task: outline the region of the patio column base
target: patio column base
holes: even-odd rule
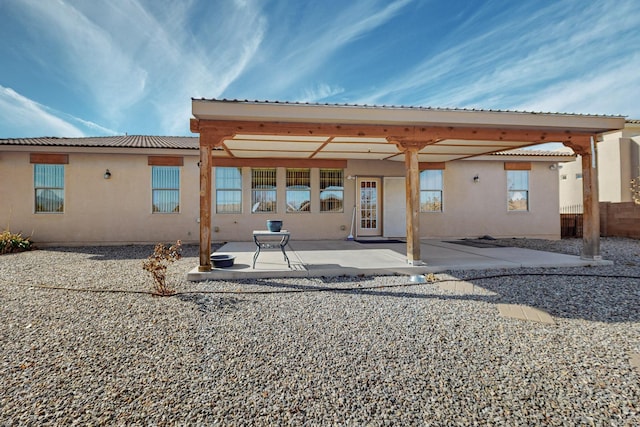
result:
[[[407,264],[414,266],[423,266],[427,265],[424,261],[420,260],[407,260]]]

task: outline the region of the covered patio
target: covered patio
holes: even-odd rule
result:
[[[575,256],[514,247],[503,247],[489,242],[421,240],[420,245],[421,255],[428,261],[422,265],[407,265],[404,243],[362,243],[355,241],[293,241],[288,244],[287,253],[291,264],[290,268],[279,250],[261,251],[253,269],[252,265],[255,248],[254,242],[231,242],[222,246],[216,253],[235,256],[234,266],[227,268],[214,268],[204,273],[195,268],[188,273],[188,281],[272,278],[281,277],[318,277],[388,275],[420,275],[455,270],[506,269],[524,267],[577,267],[599,265],[611,265],[613,262],[602,260],[588,260]]]
[[[275,165],[297,167],[342,167],[350,159],[380,160],[404,163],[406,177],[406,243],[398,244],[402,251],[394,250],[401,268],[434,267],[434,253],[429,252],[422,241],[419,223],[419,172],[429,164],[444,163],[543,143],[560,142],[582,156],[584,207],[584,225],[582,259],[592,263],[600,260],[598,195],[596,153],[596,144],[603,133],[624,127],[624,117],[546,113],[374,106],[335,105],[192,99],[191,131],[200,134],[200,211],[199,224],[200,262],[197,268],[199,273],[211,272],[212,210],[212,167],[217,166],[250,166],[261,167]],[[336,251],[340,244],[354,242],[333,242],[331,246]],[[314,265],[301,259],[301,264]],[[292,241],[291,247],[297,251]]]

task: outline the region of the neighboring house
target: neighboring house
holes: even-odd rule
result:
[[[632,201],[630,186],[630,181],[640,175],[640,120],[627,120],[624,129],[604,134],[602,140],[598,142],[597,147],[599,201],[616,203]],[[582,167],[580,155],[572,162],[559,164],[559,184],[560,210],[582,205],[583,198]],[[566,152],[571,150],[564,149],[561,151]]]
[[[199,137],[113,136],[89,138],[46,138],[0,139],[0,226],[33,238],[39,244],[59,244],[66,245],[151,243],[176,241],[198,242],[200,206]],[[406,237],[406,169],[404,161],[334,158],[307,164],[304,160],[247,158],[243,166],[217,166],[214,152],[212,183],[212,241],[248,241],[253,229],[264,229],[266,219],[281,219],[298,240],[345,239],[348,235]],[[557,163],[570,161],[574,154],[517,149],[451,161],[420,163],[420,237],[441,239],[485,236],[560,239]]]

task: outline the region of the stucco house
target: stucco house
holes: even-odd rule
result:
[[[419,238],[461,238],[478,236],[560,238],[558,183],[555,164],[573,159],[573,154],[521,150],[528,146],[557,141],[578,150],[588,161],[595,136],[623,127],[622,117],[401,107],[308,104],[194,99],[191,130],[200,137],[117,136],[112,137],[0,139],[0,225],[30,236],[40,244],[114,244],[168,242],[179,239],[200,244],[200,269],[207,272],[211,267],[209,256],[211,241],[249,241],[254,229],[264,229],[267,219],[281,219],[298,240],[343,239],[349,237],[399,237],[407,239],[407,263],[420,262]],[[587,232],[585,257],[599,257],[597,232]],[[590,189],[595,181],[588,162],[582,162]],[[584,219],[596,229],[597,205]]]
[[[620,203],[632,201],[630,186],[630,181],[640,176],[640,120],[627,120],[623,129],[603,134],[602,140],[598,142],[597,147],[599,194],[599,201],[604,202]],[[575,206],[581,206],[583,201],[582,188],[582,170],[580,156],[574,161],[559,164],[559,192],[561,209],[568,209]]]
[[[68,245],[150,243],[180,239],[189,242],[198,242],[199,198],[198,137],[128,136],[88,138],[37,138],[0,140],[0,225],[33,237],[38,243]],[[242,241],[251,239],[250,230],[264,228],[266,219],[281,218],[298,239],[345,239],[350,233],[356,238],[366,236],[406,237],[404,162],[365,159],[335,160],[314,164],[283,159],[252,160],[245,166],[213,166],[213,241]],[[558,200],[547,195],[557,193],[558,182],[552,166],[573,158],[569,154],[528,150],[514,150],[449,162],[425,163],[420,171],[421,191],[420,214],[425,238],[458,238],[488,235],[559,239]]]

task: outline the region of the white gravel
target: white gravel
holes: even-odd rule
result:
[[[437,275],[437,279],[464,280],[476,285],[473,293],[440,290],[437,283],[411,284],[406,276],[291,279],[190,283],[183,278],[198,261],[197,247],[185,247],[185,258],[169,267],[171,281],[180,292],[193,292],[167,298],[123,291],[150,291],[152,278],[140,266],[153,249],[149,246],[57,248],[0,256],[0,425],[279,425],[640,425],[640,370],[630,365],[630,354],[640,353],[640,240],[603,238],[602,255],[617,262],[613,267],[463,271]],[[553,325],[501,318],[496,307],[498,303],[527,304],[551,313],[557,323]],[[577,254],[580,240],[547,241],[507,239],[495,243]],[[93,292],[40,288],[44,285],[99,291]]]

